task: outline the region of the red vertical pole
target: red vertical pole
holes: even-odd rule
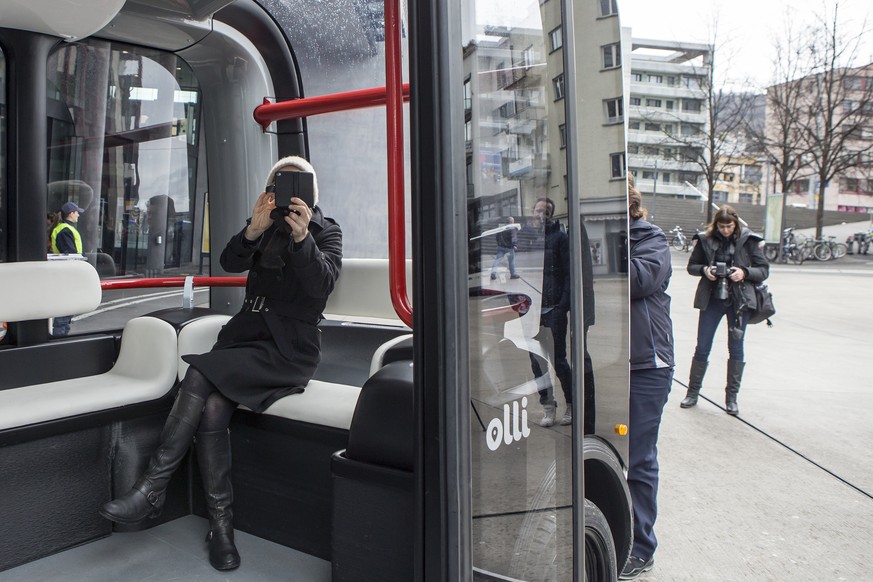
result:
[[[388,163],[387,171],[388,177],[389,277],[392,303],[398,315],[407,325],[412,326],[412,308],[408,297],[406,283],[404,169],[401,31],[399,9],[399,0],[385,0],[384,10],[385,26],[385,40],[387,127]]]

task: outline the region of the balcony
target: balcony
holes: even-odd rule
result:
[[[647,96],[678,99],[686,98],[697,99],[703,99],[705,95],[705,91],[695,85],[688,87],[684,85],[672,85],[636,81],[632,81],[630,95],[635,96]]]
[[[508,162],[508,172],[510,177],[516,178],[526,174],[530,173],[533,168],[533,156],[525,156],[525,157],[512,161]]]

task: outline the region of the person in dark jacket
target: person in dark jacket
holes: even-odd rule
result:
[[[60,212],[60,220],[52,227],[49,237],[50,251],[55,254],[82,254],[83,250],[82,238],[76,227],[81,212],[85,211],[75,203],[67,202],[62,205]],[[52,324],[52,336],[58,337],[68,335],[70,331],[73,315],[54,317]]]
[[[514,217],[509,216],[505,229],[496,235],[497,251],[491,268],[490,279],[494,281],[497,277],[496,273],[498,264],[505,255],[507,258],[511,279],[517,279],[521,277],[516,273],[515,258],[515,254],[518,247],[518,235],[520,227],[515,224]]]
[[[219,260],[228,273],[249,270],[243,307],[222,329],[210,353],[183,356],[190,366],[163,430],[160,445],[151,458],[147,469],[126,495],[105,504],[99,512],[106,518],[121,523],[133,523],[160,513],[168,481],[180,463],[196,433],[197,456],[203,479],[210,519],[209,561],[218,571],[237,568],[241,561],[233,537],[229,423],[238,403],[260,413],[285,395],[302,392],[314,373],[320,357],[318,322],[341,271],[342,233],[336,222],[323,216],[318,204],[317,181],[312,209],[299,198],[292,198],[287,216],[276,207],[271,189],[277,171],[315,171],[306,160],[294,156],[280,159],[272,169],[245,228],[230,239]]]
[[[674,357],[672,322],[670,316],[670,297],[666,292],[672,272],[670,251],[665,234],[660,228],[646,221],[646,211],[641,206],[641,196],[635,187],[632,176],[629,176],[629,280],[631,301],[630,362],[629,460],[627,482],[632,496],[634,519],[634,539],[631,554],[620,575],[621,580],[635,579],[653,567],[657,540],[653,529],[657,515],[657,495],[659,479],[659,468],[657,456],[657,443],[662,414],[669,395],[673,375]]]
[[[541,333],[537,336],[547,348],[567,404],[565,415],[561,418],[561,424],[570,425],[572,421],[572,372],[567,356],[567,334],[571,284],[569,254],[569,239],[558,221],[551,218],[554,212],[554,202],[547,198],[539,198],[534,205],[533,215],[543,237],[543,271],[540,320],[540,327],[549,329],[548,335]],[[552,385],[547,373],[543,370],[536,356],[532,352],[530,356],[533,374],[539,386],[539,400],[544,409],[540,425],[546,427],[553,426],[556,419],[557,403]]]
[[[698,326],[697,343],[691,366],[687,395],[679,406],[686,408],[696,406],[706,369],[715,333],[722,318],[727,317],[729,358],[727,364],[727,379],[725,391],[726,412],[734,416],[738,414],[737,397],[744,369],[744,335],[750,311],[757,306],[754,284],[762,282],[769,276],[769,264],[760,247],[762,238],[741,225],[736,211],[727,204],[719,209],[705,232],[696,234],[694,238],[697,242],[689,259],[687,270],[689,274],[700,277],[694,300],[694,307],[700,310]]]

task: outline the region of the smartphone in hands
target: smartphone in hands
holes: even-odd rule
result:
[[[275,174],[273,191],[275,198],[275,204],[277,208],[284,209],[286,215],[291,202],[291,198],[296,197],[302,200],[309,208],[313,208],[314,204],[314,174],[307,172],[289,171],[281,172]]]

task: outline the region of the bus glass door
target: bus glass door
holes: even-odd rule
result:
[[[474,571],[523,580],[568,580],[573,576],[573,477],[572,372],[567,354],[571,289],[566,182],[566,158],[559,127],[563,118],[564,78],[561,53],[550,59],[548,31],[560,27],[560,2],[523,2],[507,10],[498,3],[470,0],[462,13],[470,17],[463,23],[466,163],[468,205],[470,310],[469,323],[472,470],[472,538]]]
[[[550,0],[533,0],[511,4],[482,0],[462,0],[463,81],[469,247],[469,384],[471,401],[472,543],[474,579],[563,580],[581,579],[582,539],[582,436],[596,434],[622,448],[611,428],[627,419],[627,284],[618,240],[625,235],[627,206],[624,176],[624,127],[621,115],[622,87],[618,19],[599,13],[597,3]],[[564,21],[566,8],[572,12],[571,29]]]

